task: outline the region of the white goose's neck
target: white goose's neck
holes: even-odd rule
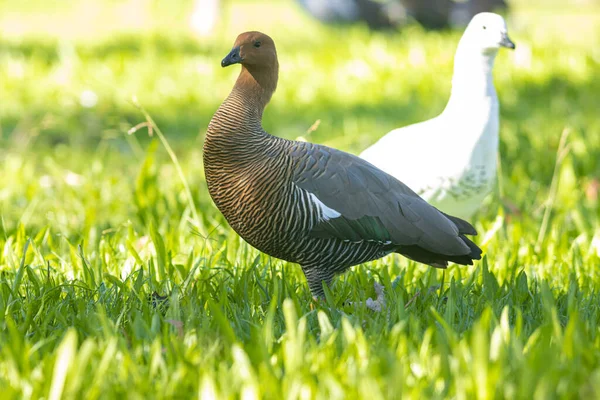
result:
[[[497,51],[491,51],[483,54],[481,50],[471,48],[465,45],[460,45],[455,56],[451,95],[446,110],[453,109],[463,109],[467,106],[481,103],[491,99],[493,104],[496,100],[496,93],[493,81],[492,70]]]

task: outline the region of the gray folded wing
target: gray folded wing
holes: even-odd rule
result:
[[[471,250],[458,235],[462,233],[470,234],[476,232],[469,224],[461,220],[453,221],[421,198],[406,185],[364,160],[350,154],[326,147],[307,143],[299,143],[291,153],[293,169],[293,181],[300,188],[312,194],[326,206],[340,214],[334,218],[323,218],[314,229],[314,234],[321,237],[334,237],[342,240],[355,241],[363,240],[403,246],[418,246],[431,252],[453,256],[469,254]],[[458,222],[466,226],[459,232]]]

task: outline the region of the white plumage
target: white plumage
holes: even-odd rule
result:
[[[323,220],[327,221],[333,218],[337,218],[341,216],[341,213],[325,205],[317,196],[312,193],[308,193],[313,203],[319,210]]]
[[[462,218],[470,218],[491,190],[496,177],[496,161],[498,145],[499,117],[499,106],[492,75],[494,59],[500,47],[515,47],[508,37],[505,21],[501,16],[491,13],[480,13],[471,20],[462,37],[455,54],[451,96],[444,111],[433,119],[391,131],[376,143],[364,151],[360,156],[403,182],[440,210]]]

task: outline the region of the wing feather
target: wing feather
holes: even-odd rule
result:
[[[391,242],[399,246],[407,246],[416,245],[428,251],[453,256],[469,254],[472,249],[458,236],[464,233],[470,234],[475,231],[467,222],[445,215],[422,199],[406,185],[364,160],[350,154],[323,146],[307,143],[299,143],[303,151],[295,150],[291,154],[295,168],[293,180],[298,187],[314,195],[326,206],[340,213],[339,217],[320,222],[314,229],[314,234],[320,237],[333,237],[350,241],[367,240],[372,241]]]

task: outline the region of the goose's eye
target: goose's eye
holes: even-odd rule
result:
[[[488,28],[484,25],[482,28],[485,30]]]
[[[259,41],[255,41],[257,42],[253,42],[255,43],[253,44],[255,48],[259,48],[261,46],[261,42]]]

